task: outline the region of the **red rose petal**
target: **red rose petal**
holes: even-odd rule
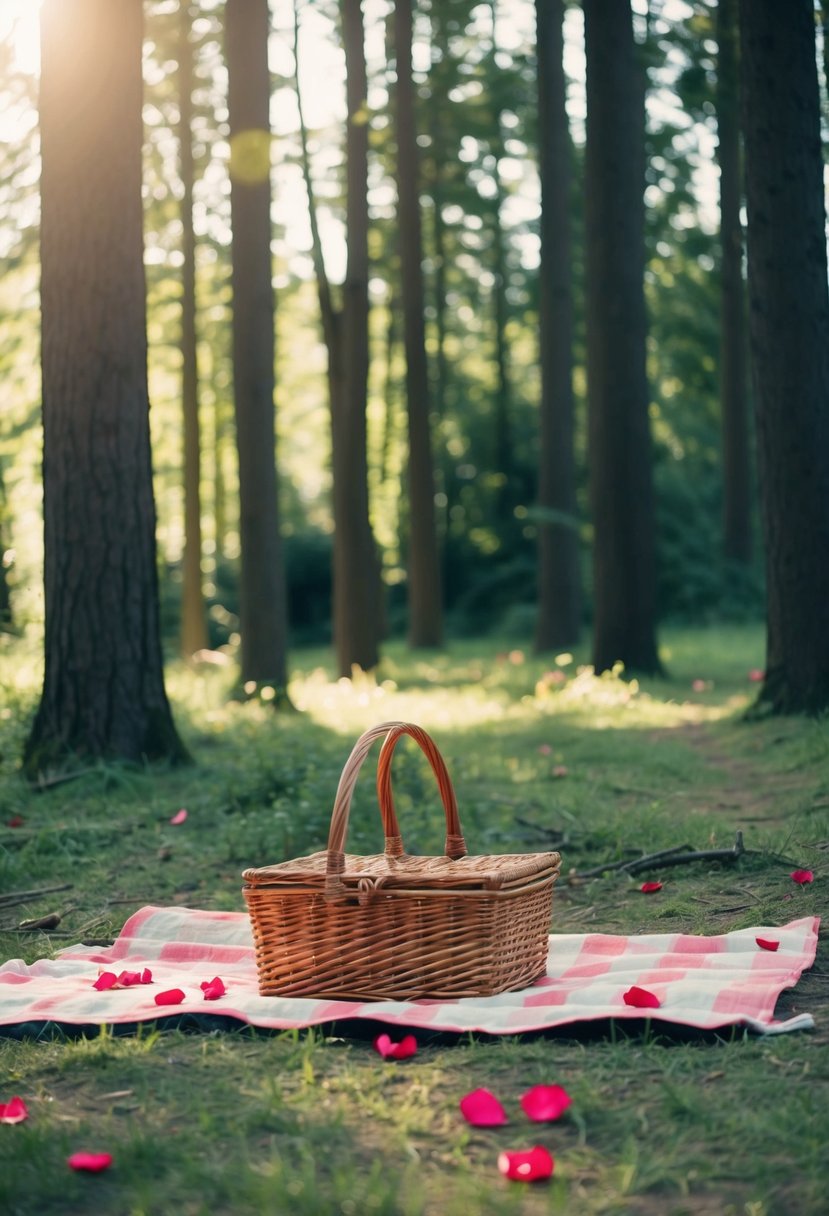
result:
[[[813,881],[814,876],[812,871],[804,869],[799,869],[792,872],[790,876],[794,882],[802,885],[810,883]]]
[[[753,669],[748,672],[748,679],[752,682],[762,682],[765,678],[765,672],[760,669]]]
[[[23,826],[25,821],[22,815],[15,815],[6,821],[9,828],[17,828]]]
[[[116,986],[118,978],[114,972],[103,971],[99,974],[97,979],[92,985],[95,990],[104,991],[111,989]]]
[[[14,1096],[6,1103],[0,1103],[0,1123],[7,1124],[14,1124],[22,1122],[28,1118],[29,1112],[23,1099],[18,1096]]]
[[[98,1173],[108,1168],[112,1163],[112,1155],[105,1152],[96,1153],[80,1151],[71,1155],[67,1160],[68,1165],[74,1170]]]
[[[137,971],[125,971],[120,972],[117,978],[117,986],[123,988],[137,985],[141,983],[141,972]]]
[[[640,887],[640,892],[648,894],[655,893],[663,888],[663,884],[658,881],[644,882]]]
[[[503,1151],[498,1158],[498,1169],[507,1178],[518,1181],[531,1182],[548,1178],[552,1175],[554,1168],[554,1161],[548,1150],[542,1146],[537,1146],[527,1151]]]
[[[148,984],[152,983],[152,971],[148,968],[144,968],[141,974],[141,984]]]
[[[218,999],[226,993],[226,986],[220,977],[215,977],[210,981],[202,982],[200,986],[204,994],[204,1000],[214,1000]]]
[[[545,1122],[557,1120],[567,1109],[571,1105],[572,1099],[563,1087],[556,1085],[537,1085],[528,1090],[520,1099],[521,1106],[527,1116],[532,1120],[538,1122]]]
[[[507,1123],[507,1115],[499,1100],[488,1089],[480,1088],[465,1095],[460,1101],[460,1109],[467,1122],[474,1126],[500,1126]]]
[[[635,986],[633,986],[623,994],[624,1003],[629,1006],[640,1008],[660,1008],[661,1002],[657,996],[648,990]]]
[[[780,944],[779,940],[773,939],[765,939],[758,936],[755,940],[757,945],[763,949],[774,952],[778,950]]]
[[[174,989],[166,990],[155,995],[154,1002],[158,1006],[175,1005],[182,1003],[185,998],[185,993],[179,987]]]
[[[182,807],[176,814],[171,817],[169,821],[171,825],[179,825],[185,822],[188,817],[188,811]]]
[[[381,1034],[375,1038],[373,1045],[376,1051],[385,1059],[391,1059],[400,1060],[408,1058],[414,1055],[417,1049],[417,1041],[413,1035],[407,1035],[399,1042],[393,1042],[388,1034]]]

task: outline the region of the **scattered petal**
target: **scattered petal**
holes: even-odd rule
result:
[[[139,985],[142,981],[141,976],[141,972],[137,971],[124,971],[120,972],[117,978],[117,987],[121,988]]]
[[[179,825],[185,822],[188,817],[188,811],[182,807],[176,814],[171,817],[169,821],[171,825]]]
[[[99,991],[105,991],[114,988],[117,984],[118,978],[114,972],[103,971],[99,974],[97,980],[92,984],[93,988]]]
[[[384,1033],[376,1037],[373,1044],[376,1051],[385,1059],[401,1060],[413,1056],[417,1049],[417,1042],[415,1036],[407,1035],[399,1042],[393,1042],[389,1036]]]
[[[538,746],[538,753],[542,755],[549,755],[552,753],[552,749],[551,744],[545,743]]]
[[[778,950],[780,945],[780,941],[775,939],[765,939],[758,936],[755,940],[757,945],[762,949],[774,952]]]
[[[503,1151],[498,1158],[498,1169],[506,1177],[513,1180],[529,1182],[547,1179],[552,1175],[554,1168],[554,1161],[548,1150],[542,1146],[537,1146],[527,1151]]]
[[[709,682],[701,678],[693,679],[691,686],[693,691],[698,692],[703,692],[707,690],[709,686]]]
[[[155,995],[154,999],[154,1003],[159,1006],[170,1005],[176,1005],[182,1003],[185,998],[185,993],[179,987],[174,989],[166,990]]]
[[[218,999],[226,993],[226,986],[220,977],[215,977],[210,981],[202,982],[200,986],[204,994],[204,1000],[214,1000]]]
[[[760,669],[751,669],[748,673],[748,679],[752,682],[762,682],[765,678],[765,672]]]
[[[14,1124],[22,1122],[28,1118],[29,1112],[23,1099],[18,1096],[14,1096],[6,1103],[0,1103],[0,1123],[5,1124]]]
[[[794,882],[803,885],[810,883],[813,881],[814,876],[812,871],[804,869],[799,869],[792,872],[790,876]]]
[[[563,1087],[556,1085],[536,1085],[529,1090],[520,1098],[521,1106],[527,1116],[535,1122],[547,1122],[557,1120],[567,1109],[571,1105],[572,1099]]]
[[[144,968],[141,974],[141,984],[149,984],[153,982],[152,977],[152,971],[148,968]]]
[[[465,1095],[460,1101],[460,1109],[467,1122],[474,1126],[500,1126],[507,1123],[507,1115],[499,1100],[488,1089],[480,1088]]]
[[[563,765],[556,765],[552,770],[553,777],[558,778],[565,778],[569,773],[567,766]]]
[[[71,1155],[66,1161],[73,1170],[98,1173],[109,1168],[113,1159],[111,1154],[104,1152],[95,1153],[83,1151],[79,1151]]]
[[[624,1003],[629,1006],[640,1008],[660,1008],[661,1002],[657,996],[651,992],[638,986],[633,986],[623,994]]]
[[[18,828],[24,825],[25,821],[22,815],[15,815],[6,821],[9,828]]]
[[[640,887],[640,892],[647,894],[651,894],[659,891],[663,888],[663,884],[658,881],[652,881],[648,882],[644,882]]]

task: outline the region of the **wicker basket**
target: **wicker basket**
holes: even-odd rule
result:
[[[467,857],[452,784],[440,753],[425,731],[408,723],[383,723],[362,734],[343,769],[334,803],[327,850],[304,857],[244,872],[244,895],[251,916],[261,995],[308,995],[369,1000],[483,996],[526,987],[546,971],[553,885],[561,867],[559,853]],[[396,743],[402,735],[412,736],[426,755],[436,777],[446,816],[445,856],[410,856],[404,852],[391,793],[391,760]],[[385,853],[373,857],[344,854],[352,792],[361,766],[374,740],[385,738],[378,761],[377,788],[385,839]]]

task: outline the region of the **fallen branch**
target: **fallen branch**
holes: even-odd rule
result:
[[[737,831],[734,844],[731,848],[725,849],[693,850],[687,844],[649,854],[631,861],[608,863],[583,871],[575,871],[572,876],[578,879],[599,876],[612,870],[634,875],[657,865],[663,869],[670,866],[689,864],[704,861],[732,862],[747,852],[744,845],[742,831]]]
[[[71,889],[74,884],[70,883],[65,883],[37,889],[10,892],[0,896],[0,908],[7,908],[36,899],[43,895],[59,892]]]

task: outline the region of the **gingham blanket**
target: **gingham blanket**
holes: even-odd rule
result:
[[[172,1014],[220,1014],[255,1026],[282,1029],[353,1019],[370,1019],[396,1026],[454,1032],[521,1033],[599,1019],[644,1017],[706,1030],[741,1024],[759,1033],[776,1033],[814,1026],[808,1012],[775,1021],[775,1005],[780,992],[795,985],[815,957],[819,917],[805,917],[782,927],[756,927],[710,937],[675,934],[646,934],[630,936],[557,934],[550,937],[547,975],[525,990],[484,998],[369,1002],[259,996],[248,914],[149,906],[131,916],[113,946],[100,950],[78,945],[62,950],[55,959],[26,964],[14,959],[0,967],[0,1025],[50,1021],[73,1025],[141,1022]],[[149,967],[153,981],[101,992],[92,987],[101,972],[142,971]],[[657,1009],[626,1005],[623,995],[633,987],[644,989],[660,1002]],[[221,998],[207,1002],[201,985],[219,976],[227,989]],[[181,1004],[159,1007],[154,995],[177,988],[185,994]],[[758,946],[758,937],[773,947]]]

